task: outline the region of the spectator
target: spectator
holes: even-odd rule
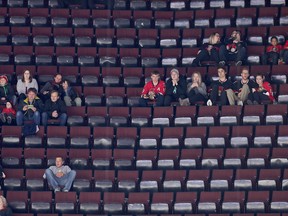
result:
[[[59,92],[61,86],[62,80],[62,75],[59,73],[58,73],[54,75],[54,79],[51,81],[46,82],[46,83],[42,88],[40,91],[40,97],[42,100],[44,102],[51,97],[50,96],[51,91],[55,90]]]
[[[192,64],[194,66],[201,66],[201,62],[204,61],[216,61],[217,65],[219,62],[219,50],[221,46],[220,36],[219,33],[214,33],[210,35],[208,43],[204,43],[202,47],[198,52],[197,55]]]
[[[3,216],[11,216],[13,215],[12,211],[8,205],[7,202],[6,198],[1,195],[0,196],[0,215]]]
[[[160,79],[160,73],[157,71],[153,71],[151,74],[151,81],[145,84],[141,94],[141,99],[140,97],[139,102],[140,106],[147,106],[148,101],[156,101],[156,106],[163,106],[164,101],[165,89],[165,82],[161,80]]]
[[[186,97],[186,88],[187,84],[185,79],[183,76],[179,75],[179,72],[176,68],[172,69],[170,73],[171,77],[167,80],[166,85],[166,91],[164,99],[164,106],[170,106],[171,104],[171,102],[178,102],[180,98],[181,99],[187,98]]]
[[[283,63],[288,64],[288,41],[287,39],[283,47],[282,53],[283,57],[282,55],[283,59]]]
[[[61,187],[65,187],[63,188],[63,192],[67,192],[69,191],[76,176],[76,171],[72,170],[71,169],[69,166],[65,165],[62,157],[56,157],[55,162],[55,166],[51,166],[47,169],[46,170],[44,176],[43,174],[43,178],[46,178],[48,183],[52,188],[55,191],[53,192],[57,192],[61,190]]]
[[[79,98],[75,90],[71,87],[69,82],[68,80],[64,80],[62,83],[60,91],[61,91],[61,97],[64,101],[67,107],[68,106],[81,106],[81,102],[82,103],[80,96]]]
[[[218,103],[221,105],[234,105],[233,102],[228,100],[227,94],[234,94],[233,90],[233,84],[230,80],[226,78],[227,73],[224,67],[219,67],[218,70],[218,74],[219,80],[213,83],[212,85],[212,89],[210,94],[210,98],[207,102],[207,104],[208,106],[215,105]]]
[[[7,124],[11,125],[13,120],[15,119],[16,112],[12,105],[9,101],[6,102],[6,106],[7,107],[3,108],[1,115],[0,113],[0,119],[3,124],[7,122]]]
[[[19,102],[18,109],[16,116],[16,122],[19,126],[23,125],[23,121],[26,120],[33,120],[35,124],[35,125],[39,126],[40,124],[41,117],[41,113],[43,110],[43,104],[40,98],[38,97],[37,96],[37,90],[34,88],[29,88],[28,91],[27,97],[26,99]]]
[[[1,165],[0,166],[0,178],[4,178],[2,179],[6,178],[6,176],[4,172],[3,173],[3,169]]]
[[[19,101],[23,100],[27,97],[28,89],[33,88],[37,89],[36,90],[37,93],[38,91],[38,85],[37,81],[33,78],[31,72],[29,70],[25,70],[22,76],[22,78],[17,81],[17,92],[19,96]]]
[[[188,84],[187,88],[187,92],[188,98],[183,101],[182,99],[182,104],[180,101],[180,105],[189,105],[194,105],[199,102],[203,102],[206,103],[207,99],[207,91],[206,86],[204,82],[202,82],[202,78],[200,72],[194,72],[192,75],[192,82]]]
[[[7,76],[3,75],[1,76],[0,77],[0,94],[1,104],[6,104],[7,101],[10,101],[14,106],[16,103],[16,101],[17,99],[14,93],[14,91],[9,82]]]
[[[238,66],[242,65],[244,62],[246,58],[246,44],[242,41],[241,36],[241,32],[237,30],[233,31],[230,37],[225,40],[224,45],[223,44],[220,48],[219,55],[220,60],[219,65],[224,65],[228,62],[226,61],[235,61],[235,65]]]
[[[269,82],[264,81],[264,77],[262,74],[258,74],[256,77],[256,82],[258,85],[258,87],[256,88],[252,88],[252,91],[248,96],[247,104],[251,105],[252,104],[260,104],[265,101],[270,101],[272,104],[275,100],[275,97],[274,99],[272,88]]]
[[[236,94],[232,94],[232,98],[229,100],[236,100],[238,105],[243,105],[247,101],[249,93],[253,91],[251,90],[254,88],[258,88],[258,84],[252,80],[249,79],[249,75],[250,76],[248,68],[243,68],[241,74],[241,80],[235,81],[233,84],[233,88]],[[228,94],[228,96],[229,98],[231,94]]]
[[[268,62],[274,64],[272,65],[277,65],[280,57],[280,54],[283,48],[282,45],[278,44],[278,38],[276,36],[272,36],[271,39],[270,46],[269,44],[266,48],[266,52],[262,55],[262,64],[268,64]]]
[[[60,121],[60,125],[63,126],[66,124],[67,117],[66,110],[66,106],[64,102],[59,98],[59,95],[57,91],[53,90],[50,95],[50,99],[48,99],[45,103],[44,107],[44,111],[42,114],[42,123],[45,127],[47,125],[48,121],[48,119],[59,119]]]

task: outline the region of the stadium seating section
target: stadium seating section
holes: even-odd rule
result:
[[[288,85],[287,81],[288,65],[261,65],[260,57],[272,35],[277,35],[283,44],[288,35],[288,6],[286,0],[116,0],[113,8],[105,10],[101,4],[94,10],[78,9],[74,4],[69,8],[57,8],[57,0],[0,0],[0,74],[6,74],[13,85],[25,69],[30,69],[41,86],[58,71],[71,82],[83,100],[82,107],[69,107],[67,126],[40,126],[40,131],[34,136],[22,137],[21,127],[1,125],[1,162],[7,178],[2,181],[0,193],[4,195],[16,216],[146,215],[248,216],[288,216],[288,132],[287,119]],[[208,83],[216,74],[214,63],[199,67],[190,67],[200,45],[214,32],[219,32],[221,36],[229,35],[235,29],[241,30],[248,43],[248,66],[252,77],[261,72],[271,81],[278,104],[234,106],[138,107],[138,100],[145,82],[149,79],[151,71],[158,70],[165,81],[173,67],[178,68],[181,74],[189,79],[194,70],[199,71]],[[78,172],[71,192],[52,192],[42,177],[45,169],[54,162],[55,156],[62,156],[69,165]],[[239,78],[242,67],[227,65],[227,71],[232,80]]]

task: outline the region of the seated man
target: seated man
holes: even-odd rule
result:
[[[24,100],[19,101],[18,110],[16,114],[16,122],[18,126],[19,126],[23,125],[23,121],[26,120],[33,120],[34,122],[37,126],[40,125],[41,112],[43,111],[43,104],[40,98],[38,97],[37,96],[37,90],[34,88],[29,88],[27,94],[27,98]]]
[[[209,106],[216,105],[219,103],[219,105],[234,105],[235,101],[229,101],[229,99],[227,96],[227,94],[234,94],[233,90],[233,83],[228,79],[226,77],[227,72],[226,71],[224,67],[218,67],[218,74],[219,80],[213,83],[212,86],[212,90],[210,94],[210,98],[207,102],[208,107]]]
[[[148,105],[148,101],[156,101],[156,106],[163,106],[164,101],[165,87],[165,82],[161,80],[160,79],[160,73],[157,71],[153,71],[151,74],[151,81],[147,82],[143,89],[142,94],[141,92],[141,97],[139,101],[140,106],[144,107]]]
[[[54,191],[55,192],[60,191],[61,187],[65,187],[63,188],[63,192],[67,192],[69,191],[76,176],[76,171],[72,170],[71,169],[69,166],[65,165],[63,165],[64,161],[63,161],[62,157],[57,157],[55,161],[55,166],[50,166],[49,168],[45,170],[45,175],[44,173],[43,178],[46,178],[48,183],[52,188]]]
[[[67,117],[66,110],[66,106],[64,102],[60,99],[57,91],[53,90],[51,93],[51,97],[45,103],[44,107],[44,111],[42,114],[42,123],[45,127],[47,125],[48,121],[48,119],[59,119],[60,121],[60,126],[64,126],[66,123]]]

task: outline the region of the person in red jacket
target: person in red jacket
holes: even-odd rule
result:
[[[0,119],[2,123],[3,124],[7,122],[7,124],[11,124],[13,119],[15,119],[16,113],[15,109],[13,108],[11,103],[10,102],[6,102],[6,106],[7,107],[3,108],[1,115],[0,113]]]
[[[282,45],[278,44],[278,38],[276,36],[272,36],[271,39],[270,46],[269,44],[266,48],[266,52],[262,55],[262,64],[268,64],[272,63],[273,65],[277,65],[280,57],[280,54],[283,48]]]
[[[252,88],[252,92],[250,94],[249,92],[247,103],[248,105],[255,104],[260,104],[265,101],[270,101],[272,104],[275,100],[275,99],[273,95],[273,91],[271,86],[269,82],[265,81],[264,82],[264,77],[262,74],[258,74],[257,76],[256,74],[256,83],[258,84],[258,88]]]
[[[147,82],[144,87],[141,94],[141,98],[139,100],[139,105],[143,107],[147,106],[148,101],[152,101],[156,102],[156,106],[163,106],[164,101],[165,89],[165,82],[161,80],[160,79],[160,73],[157,71],[153,71],[151,74],[151,81]]]

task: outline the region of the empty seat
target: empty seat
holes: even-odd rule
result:
[[[141,149],[137,150],[137,155],[135,161],[137,170],[138,169],[153,169],[155,166],[157,155],[157,150],[155,149]]]
[[[128,67],[136,67],[138,66],[139,50],[138,48],[120,48],[119,51],[119,58],[121,66]]]
[[[88,107],[87,110],[88,122],[89,124],[93,124],[93,121],[91,122],[90,123],[89,116],[90,118],[95,108],[89,107],[90,106],[101,106],[102,104],[102,98],[104,94],[103,89],[103,87],[85,86],[84,86],[83,90],[83,94],[85,102],[85,103]]]
[[[44,26],[48,24],[48,20],[47,14],[49,14],[49,9],[47,8],[30,8],[30,24],[33,26]]]
[[[121,68],[116,67],[112,68],[110,67],[104,67],[106,68],[102,68],[102,72],[103,84],[105,86],[118,86],[120,85],[121,69]]]
[[[30,196],[31,208],[31,212],[36,213],[51,213],[52,207],[52,192],[50,191],[32,191]]]
[[[6,198],[7,198],[7,202],[9,202],[9,206],[12,210],[13,212],[18,213],[23,213],[27,212],[28,206],[28,192],[26,191],[7,191]]]
[[[253,26],[254,22],[255,22],[256,14],[256,8],[238,8],[237,11],[236,26],[242,26],[240,27],[247,26]]]
[[[44,148],[25,148],[24,151],[24,164],[26,168],[42,168],[44,164],[44,160],[45,150]]]
[[[151,10],[149,11],[147,10],[143,11],[139,10],[135,10],[133,14],[134,20],[134,26],[139,29],[144,28],[150,28],[151,26],[151,20],[153,16]],[[132,5],[132,2],[141,2],[139,1],[132,1],[131,3]]]
[[[233,126],[232,128],[232,132],[230,141],[231,147],[248,147],[252,141],[253,129],[253,127],[251,126]]]
[[[233,212],[234,213],[238,213],[243,212],[244,203],[245,199],[245,192],[243,192],[225,191],[221,208],[223,213],[229,213]]]
[[[45,172],[45,170],[43,169],[26,169],[25,177],[26,181],[26,189],[30,191],[30,190],[43,191],[45,189],[45,185],[43,177],[43,175]]]
[[[52,8],[50,12],[51,22],[52,25],[55,26],[68,26],[69,22],[69,16],[70,14],[69,9],[66,9]]]
[[[149,194],[148,192],[130,192],[128,197],[127,206],[127,212],[130,214],[143,214],[147,212],[149,205],[150,201]]]
[[[237,169],[235,174],[234,185],[234,190],[251,190],[255,189],[256,180],[257,176],[257,170],[255,169]]]
[[[275,24],[275,22],[278,16],[279,10],[277,7],[262,7],[264,8],[259,8],[259,10],[257,22],[258,26],[274,26]]]
[[[258,183],[257,181],[258,189],[261,190],[276,190],[279,188],[280,182],[281,170],[279,169],[261,169],[259,174]]]
[[[19,190],[23,188],[23,184],[24,170],[22,169],[17,169],[13,168],[15,169],[4,169],[4,172],[7,177],[7,178],[4,179],[3,184],[5,190]],[[24,206],[22,205],[21,209],[24,210]],[[24,199],[21,200],[24,201]],[[7,198],[8,200],[8,195]],[[13,208],[12,209],[13,211]]]
[[[78,47],[77,53],[78,55],[78,65],[83,66],[91,66],[95,65],[96,59],[95,61],[95,56],[97,56],[97,52],[95,48],[93,47]]]
[[[191,169],[195,168],[199,166],[199,162],[201,155],[202,152],[201,149],[182,149],[181,154],[181,156],[179,160],[179,167],[183,169]]]
[[[128,87],[136,87],[141,86],[142,82],[143,74],[142,68],[136,68],[132,67],[134,68],[123,68],[123,77],[124,85]]]
[[[74,213],[76,209],[76,201],[77,195],[76,197],[76,192],[59,192],[55,194],[55,212],[62,213]]]
[[[160,32],[160,47],[176,47],[178,44],[180,32],[178,29],[161,29]]]
[[[220,117],[219,122],[220,120],[220,125],[239,125],[241,115],[242,111],[242,107],[240,106],[236,106],[237,105],[233,106],[222,106],[222,111],[221,109]]]
[[[26,25],[28,21],[27,16],[29,14],[28,12],[28,8],[19,8],[11,6],[13,7],[9,9],[9,21],[10,25],[26,26],[24,25]]]
[[[173,11],[156,11],[154,14],[155,24],[155,28],[170,28],[172,23],[173,17]]]
[[[188,176],[186,184],[186,187],[188,191],[203,191],[207,189],[208,185],[207,185],[210,178],[210,174],[209,170],[189,170]]]
[[[193,123],[194,125],[196,113],[196,106],[177,106],[176,109],[174,121],[175,126],[192,126]]]
[[[256,126],[255,130],[254,145],[256,147],[271,147],[275,141],[276,129],[276,127],[271,125],[272,126]]]
[[[273,191],[270,205],[270,212],[276,213],[277,212],[281,213],[282,212],[288,212],[288,201],[284,191]]]
[[[75,52],[75,48],[73,47],[56,47],[55,55],[56,57],[56,63],[59,65],[74,65]]]
[[[117,177],[118,183],[117,187],[118,191],[126,192],[130,192],[129,193],[136,190],[138,187],[138,183],[139,179],[138,175],[139,175],[138,171],[132,170],[134,171],[119,170],[118,173]]]
[[[160,192],[156,193],[154,192],[153,194],[151,203],[150,208],[151,213],[157,214],[162,213],[160,214],[170,213],[170,211],[172,207],[173,197],[173,193],[171,192]]]
[[[285,124],[285,123],[287,119],[287,106],[284,104],[278,104],[272,105],[268,104],[267,107],[267,109],[265,121],[267,125],[274,124]]]
[[[184,146],[187,148],[201,148],[201,147],[206,145],[207,129],[206,127],[202,127],[198,126],[200,127],[187,127],[186,130],[186,136],[184,140]]]
[[[195,13],[194,27],[197,28],[201,28],[210,27],[210,23],[213,18],[214,20],[214,10],[208,9],[210,10],[196,10]]]
[[[215,14],[214,26],[217,27],[228,27],[234,24],[235,20],[235,9],[232,8],[228,9],[224,9],[220,8],[222,9],[216,9]]]
[[[227,148],[226,150],[225,157],[223,161],[223,167],[226,168],[241,168],[244,166],[244,162],[246,157],[246,154],[247,152],[245,148]]]
[[[246,205],[246,212],[258,212],[256,213],[263,212],[263,214],[266,210],[268,206],[267,207],[270,198],[269,197],[269,191],[248,191],[248,193]]]
[[[117,148],[134,148],[136,144],[137,134],[137,128],[131,127],[118,127],[116,133],[116,144]]]
[[[221,197],[221,193],[219,192],[201,192],[197,208],[198,211],[196,212],[201,213],[207,212],[214,213],[220,211],[218,210],[220,203]]]
[[[79,197],[79,209],[80,213],[92,214],[99,213],[100,209],[101,201],[101,193],[99,192],[80,192]]]
[[[152,121],[152,125],[155,126],[169,126],[170,124],[170,122],[173,116],[173,107],[154,107],[154,112]]]
[[[209,128],[209,135],[207,139],[207,146],[211,148],[223,148],[225,147],[228,140],[228,139],[230,132],[230,128],[226,126],[213,126]]]
[[[222,160],[223,156],[223,149],[204,149],[203,151],[203,155],[201,163],[202,168],[219,168],[221,165]]]
[[[197,193],[195,192],[177,192],[176,194],[175,201],[173,207],[174,214],[175,213],[180,214],[186,213],[184,214],[192,213],[195,207],[197,199]]]
[[[3,125],[2,128],[2,146],[18,146],[20,142],[21,134],[22,129],[21,128],[20,126],[7,126]]]
[[[11,41],[13,45],[29,45],[30,43],[30,28],[28,27],[11,27]]]
[[[182,50],[178,48],[165,48],[167,49],[162,49],[162,66],[167,66],[176,67],[179,63],[180,58],[181,60]]]
[[[72,25],[75,27],[88,27],[90,23],[89,22],[90,14],[90,10],[86,10],[84,9],[78,10],[80,9],[76,10],[72,9],[71,11]]]
[[[131,110],[131,125],[134,126],[139,126],[141,127],[150,125],[151,119],[151,108],[149,107],[132,107]]]
[[[77,170],[77,174],[75,179],[73,183],[73,190],[78,191],[76,192],[83,191],[91,191],[92,173],[92,171],[90,170]],[[70,163],[71,165],[71,160],[73,157],[70,159]],[[71,150],[70,149],[70,154],[71,154]],[[78,155],[77,157],[79,157]]]
[[[285,155],[287,152],[286,148],[274,148],[273,147],[272,152],[270,159],[270,166],[273,168],[282,167],[286,167],[288,164],[287,157],[286,159]]]
[[[21,167],[22,163],[22,149],[20,148],[2,148],[1,154],[1,158],[2,166],[5,167],[16,168]]]
[[[92,165],[94,169],[109,169],[111,165],[112,155],[112,150],[108,149],[92,149],[91,152],[91,157]]]
[[[270,149],[268,148],[250,148],[249,150],[249,154],[247,158],[247,167],[250,168],[259,168],[266,167],[267,165],[268,160],[270,152]]]
[[[32,35],[33,39],[32,40],[34,45],[49,45],[51,42],[51,37],[52,29],[49,27],[33,27],[32,30]]]
[[[243,115],[243,119],[242,120],[244,125],[257,125],[262,124],[263,120],[264,112],[264,106],[262,105],[256,105],[250,106],[248,105],[244,107]]]
[[[125,194],[120,192],[115,193],[113,192],[105,192],[104,194],[103,203],[104,209],[104,213],[109,214],[119,214],[123,213],[124,207],[124,202]]]
[[[170,192],[177,191],[182,191],[182,190],[184,187],[184,182],[186,179],[186,170],[167,170],[165,174],[165,177],[163,183],[163,191],[172,191]]]
[[[125,94],[125,88],[121,87],[107,87],[105,88],[106,104],[108,106],[123,106],[124,104],[124,100],[126,95]],[[109,111],[111,108],[112,110],[116,108],[113,108],[109,107]],[[123,113],[123,108],[122,111]]]
[[[70,149],[69,152],[69,158],[70,166],[73,168],[83,169],[84,168],[88,168],[90,164],[89,163],[90,152],[88,150],[84,149]]]
[[[134,150],[130,149],[114,149],[113,155],[114,161],[114,168],[117,169],[133,169],[134,165]]]
[[[100,76],[100,67],[80,67],[80,71],[81,81],[82,85],[86,86],[87,85],[98,85]]]
[[[228,190],[231,188],[233,175],[233,170],[229,169],[224,169],[226,170],[213,170],[211,177],[210,184],[210,190],[214,191],[223,190]]]
[[[174,27],[179,28],[185,28],[189,29],[191,25],[191,20],[195,19],[194,18],[194,12],[192,11],[175,11],[174,18]],[[174,2],[174,3],[178,3],[176,2],[178,1]]]
[[[183,136],[183,132],[184,132],[182,127],[173,127],[175,128],[169,127],[171,128],[165,127],[167,128],[163,128],[163,133],[161,143],[161,147],[164,148],[179,148],[181,145],[182,147]]]
[[[109,28],[111,25],[111,11],[109,10],[92,10],[93,27],[98,28]]]
[[[163,171],[161,170],[154,170],[152,171],[148,170],[144,170],[142,173],[142,178],[140,182],[140,191],[144,192],[148,191],[150,192],[155,191],[159,191],[159,189],[161,186],[161,184],[163,176]]]
[[[114,189],[115,185],[115,177],[114,170],[106,170],[102,171],[99,170],[95,170],[94,173],[94,177],[95,181],[94,183],[94,187],[96,191],[111,191]]]
[[[58,127],[52,126],[48,126],[47,129],[47,146],[50,147],[64,147],[66,146],[67,128],[66,126],[56,126]]]
[[[112,148],[114,140],[114,131],[113,127],[94,127],[93,130],[93,139],[94,137],[93,143],[93,147],[96,148]]]
[[[197,125],[200,126],[212,126],[216,124],[218,116],[219,108],[218,106],[200,106],[199,108],[197,121]]]
[[[33,47],[31,46],[15,46],[14,49],[14,63],[17,64],[31,64],[33,55]]]
[[[113,24],[115,28],[129,28],[131,24],[132,11],[128,10],[113,10],[112,13],[113,20]]]

